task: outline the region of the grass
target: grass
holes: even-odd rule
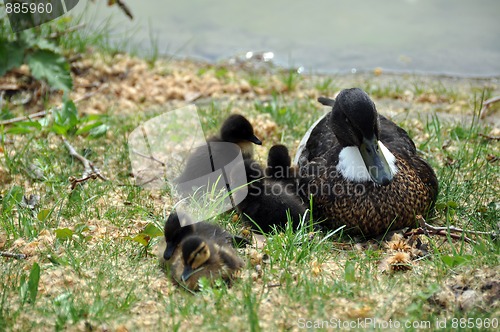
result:
[[[165,214],[174,204],[166,191],[153,192],[136,187],[131,176],[127,145],[127,136],[136,126],[163,112],[146,108],[141,114],[109,109],[101,120],[110,128],[106,134],[95,138],[69,130],[67,138],[79,152],[95,163],[110,180],[91,180],[71,192],[67,178],[82,175],[82,165],[70,157],[64,145],[48,124],[21,134],[9,133],[7,127],[1,128],[0,183],[1,200],[0,219],[0,251],[28,253],[28,260],[1,258],[0,273],[0,331],[53,330],[97,330],[126,328],[130,330],[292,330],[317,327],[329,330],[360,320],[364,325],[355,325],[355,329],[383,330],[390,319],[416,331],[428,325],[434,328],[446,321],[445,330],[456,330],[463,318],[485,323],[499,318],[499,301],[488,302],[489,293],[497,288],[500,247],[497,239],[486,236],[476,237],[477,245],[439,237],[422,238],[429,245],[430,258],[414,262],[412,270],[390,274],[380,271],[379,262],[387,256],[386,250],[376,242],[371,245],[359,244],[340,233],[316,232],[308,222],[299,230],[288,228],[270,234],[264,247],[240,252],[248,262],[233,286],[202,284],[201,291],[195,295],[174,286],[159,266],[154,252]],[[287,88],[278,94],[274,89],[264,98],[234,101],[221,98],[199,107],[204,129],[207,134],[216,133],[221,122],[235,108],[254,121],[264,114],[274,121],[277,129],[270,137],[263,136],[264,146],[255,148],[261,163],[272,143],[279,140],[294,149],[307,128],[324,110],[310,97],[298,97],[301,91],[332,94],[341,87],[360,86],[367,88],[382,114],[387,108],[397,114],[392,118],[410,133],[419,149],[435,169],[441,184],[433,223],[442,226],[450,225],[480,231],[498,230],[500,178],[497,161],[489,157],[500,155],[498,142],[485,136],[497,135],[489,123],[477,117],[484,97],[499,94],[490,82],[464,80],[459,86],[448,81],[415,77],[336,76],[332,78],[299,76],[290,72],[279,78]],[[450,289],[459,292],[469,289],[483,295],[482,300],[468,307],[450,295]],[[242,223],[233,220],[234,213],[228,212],[212,220],[235,232],[241,231]],[[23,197],[40,195],[39,204],[33,209],[22,204]],[[239,77],[240,73],[229,67],[214,74],[225,80],[229,74]],[[250,262],[252,255],[269,257],[259,262],[261,272]],[[259,76],[259,86],[274,78]],[[398,106],[397,101],[407,99],[413,96],[406,106]],[[435,109],[454,115],[454,119],[447,118]],[[33,176],[33,166],[41,172],[42,176]],[[150,64],[161,62],[154,55]]]

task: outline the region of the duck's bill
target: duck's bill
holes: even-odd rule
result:
[[[194,270],[190,267],[192,266],[185,266],[184,270],[181,276],[181,280],[184,282],[188,282],[186,281],[195,273],[204,269],[204,267],[200,267]]]
[[[163,256],[165,260],[169,260],[172,256],[176,247],[173,243],[169,242],[166,243],[166,248]]]
[[[253,143],[257,145],[262,145],[262,144],[261,140],[254,135],[252,135],[248,140]]]
[[[363,138],[363,141],[359,149],[362,157],[364,161],[365,165],[372,180],[376,183],[384,186],[390,184],[393,178],[393,175],[391,171],[388,163],[379,146],[378,141],[375,136],[374,138],[370,139]]]

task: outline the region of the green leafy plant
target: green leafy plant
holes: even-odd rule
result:
[[[27,64],[33,77],[38,80],[45,80],[52,88],[65,91],[71,91],[73,84],[69,64],[63,55],[61,49],[53,42],[35,33],[33,29],[14,34],[0,34],[0,44],[2,44],[2,48],[0,48],[0,76],[4,75],[9,71],[22,65]]]
[[[40,276],[40,266],[35,262],[31,268],[29,276],[27,280],[25,275],[22,275],[20,281],[20,287],[19,289],[20,293],[21,301],[24,305],[27,302],[34,304],[38,293],[38,288]]]

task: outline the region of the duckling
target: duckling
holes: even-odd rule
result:
[[[294,191],[297,184],[297,176],[298,176],[296,168],[291,166],[291,160],[288,149],[285,145],[278,144],[271,147],[268,153],[267,166],[265,173],[267,177],[275,181],[278,181],[284,184],[287,188],[289,187]]]
[[[224,122],[218,136],[214,136],[208,139],[206,145],[200,146],[194,150],[188,158],[185,164],[185,168],[175,182],[178,184],[178,190],[182,197],[188,196],[193,192],[191,180],[198,179],[225,167],[228,164],[237,158],[238,154],[241,152],[243,158],[251,158],[253,155],[253,144],[260,145],[263,143],[255,136],[253,128],[249,121],[244,116],[237,114],[232,114]],[[201,182],[206,186],[206,180]],[[185,188],[183,184],[188,184]]]
[[[208,142],[228,142],[237,144],[241,150],[244,158],[249,158],[253,157],[253,144],[262,145],[261,140],[255,136],[253,127],[249,121],[244,116],[237,114],[231,114],[224,122],[221,128],[219,136],[215,136],[208,139]]]
[[[191,235],[196,234],[209,239],[219,245],[231,245],[239,247],[250,244],[248,240],[242,237],[231,234],[217,225],[203,221],[195,223],[187,215],[183,216],[187,219],[183,220],[184,227],[182,226],[177,212],[173,210],[165,222],[164,231],[164,237],[160,243],[159,248],[160,252],[159,254],[160,264],[164,265],[171,262],[172,257],[179,247],[182,240]]]
[[[300,194],[304,197],[313,196],[313,207],[320,217],[327,219],[326,225],[334,229],[344,225],[353,234],[360,234],[371,237],[384,233],[390,229],[399,229],[415,225],[415,215],[427,213],[435,203],[438,190],[438,182],[432,167],[418,155],[414,143],[405,131],[383,116],[378,114],[374,103],[363,90],[356,88],[341,91],[336,100],[321,97],[317,100],[324,105],[331,106],[332,110],[316,122],[308,131],[302,140],[295,158],[301,172],[310,168],[310,162],[319,158],[323,169],[312,177],[304,177]]]
[[[288,219],[287,214],[288,212],[293,223],[294,228],[298,226],[302,217],[306,215],[306,209],[301,199],[293,193],[290,193],[280,182],[272,181],[268,181],[264,176],[264,171],[260,165],[255,161],[251,159],[245,159],[244,164],[248,184],[247,189],[247,196],[236,206],[244,220],[251,224],[254,229],[266,233],[271,231],[273,225],[284,228]]]
[[[189,290],[197,291],[199,286],[198,282],[202,277],[206,277],[212,282],[220,278],[226,282],[230,283],[235,272],[239,270],[244,266],[244,262],[230,246],[226,245],[221,245],[208,238],[197,235],[192,235],[185,238],[181,244],[181,249],[182,255],[176,257],[172,264],[171,275],[175,283],[184,284]]]

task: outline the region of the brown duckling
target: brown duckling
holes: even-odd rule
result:
[[[221,279],[230,284],[232,280],[234,273],[239,270],[244,266],[244,262],[231,246],[218,244],[212,240],[198,235],[192,235],[185,238],[181,244],[181,255],[176,255],[172,263],[171,275],[174,282],[185,286],[189,289],[194,291],[199,289],[199,280],[204,277],[208,279],[213,283],[216,279]]]
[[[178,213],[176,211],[172,211],[165,223],[164,230],[164,237],[160,243],[160,248],[159,257],[161,265],[170,262],[172,257],[179,247],[181,242],[187,237],[194,234],[202,236],[209,239],[215,243],[222,246],[227,245],[239,247],[250,244],[248,240],[240,236],[233,235],[215,224],[203,221],[194,223],[189,216],[183,215],[184,219],[181,226]]]

